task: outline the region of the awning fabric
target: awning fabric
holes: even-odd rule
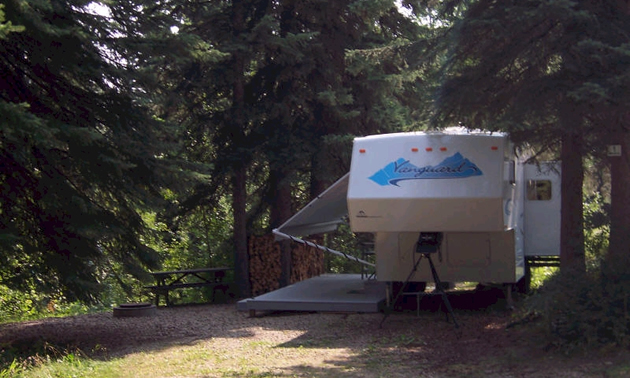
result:
[[[347,202],[347,197],[349,177],[349,173],[341,178],[283,224],[273,231],[277,238],[289,239],[293,241],[308,245],[355,261],[365,265],[374,266],[374,264],[336,250],[301,239],[300,236],[305,236],[328,232],[335,231],[340,224],[345,222],[344,219],[348,213]]]
[[[348,214],[347,201],[347,197],[349,174],[346,174],[283,224],[276,231],[295,236],[304,236],[334,231],[337,229],[338,225],[344,222],[344,217]]]

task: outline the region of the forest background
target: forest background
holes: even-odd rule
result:
[[[396,1],[376,0],[156,1],[6,0],[0,9],[0,312],[3,322],[45,312],[62,313],[66,307],[109,306],[138,298],[141,287],[150,281],[149,270],[224,265],[233,267],[239,297],[249,296],[247,237],[267,234],[348,170],[351,145],[355,136],[460,125],[510,133],[517,144],[542,158],[562,159],[562,272],[566,272],[559,286],[576,288],[575,301],[564,299],[550,310],[554,318],[571,319],[566,336],[578,331],[587,339],[624,342],[629,331],[627,307],[630,223],[629,105],[630,69],[630,3],[622,0],[595,1],[541,0],[519,1]],[[343,232],[324,242],[356,251],[355,240]],[[330,258],[327,268],[336,272],[350,269],[345,262]],[[610,144],[619,145],[622,156],[606,156]],[[283,249],[282,266],[287,266],[290,255]],[[284,268],[283,285],[290,278]]]

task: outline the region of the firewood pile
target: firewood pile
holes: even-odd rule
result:
[[[298,244],[292,243],[291,260],[292,264],[291,275],[291,283],[298,282],[324,273],[324,252],[320,249],[303,244]]]
[[[274,241],[273,235],[266,235],[264,236],[250,236],[248,245],[249,255],[249,265],[251,289],[254,296],[269,292],[279,288],[279,281],[281,274],[281,252],[280,245]]]
[[[263,294],[280,288],[280,279],[282,274],[281,259],[281,251],[280,244],[274,241],[274,235],[266,235],[262,236],[250,236],[248,245],[249,255],[249,264],[251,289],[254,296]],[[295,243],[291,243],[291,283],[298,282],[324,273],[324,263],[323,252],[316,248],[301,244]]]

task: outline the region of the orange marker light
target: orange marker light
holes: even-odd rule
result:
[[[440,151],[447,151],[447,148],[446,147],[442,147],[441,146]]]
[[[427,147],[425,150],[428,152],[432,152],[434,150],[430,147]]]
[[[411,150],[413,152],[418,152],[418,148],[413,147]]]
[[[360,148],[359,153],[364,153],[367,151],[365,149],[361,149]]]

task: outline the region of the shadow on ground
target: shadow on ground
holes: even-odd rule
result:
[[[236,304],[181,306],[158,309],[156,316],[144,318],[114,318],[111,313],[105,313],[0,325],[0,348],[3,356],[24,358],[35,353],[58,352],[80,350],[90,358],[106,360],[140,352],[150,353],[181,345],[191,345],[219,338],[241,343],[263,340],[274,348],[296,352],[306,350],[320,356],[328,351],[341,351],[322,363],[311,363],[307,356],[258,375],[265,376],[354,377],[463,376],[526,376],[555,377],[570,376],[558,373],[565,369],[578,377],[602,376],[597,367],[573,366],[562,363],[561,359],[551,358],[543,353],[543,343],[535,340],[536,335],[521,327],[505,328],[514,320],[512,312],[506,310],[505,294],[499,289],[449,292],[449,298],[460,327],[446,321],[441,297],[428,295],[422,299],[420,312],[416,313],[415,297],[406,298],[386,319],[383,313],[360,314],[352,313],[270,313],[255,317],[236,310]],[[267,335],[293,335],[286,340],[266,339]],[[589,369],[600,375],[589,375]]]

